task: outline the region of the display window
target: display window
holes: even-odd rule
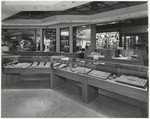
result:
[[[144,48],[148,45],[145,45],[148,43],[148,39],[147,41],[148,37],[146,33],[142,33],[144,34],[123,34],[122,37],[122,47],[123,45],[124,49],[129,50],[133,50],[146,49]]]
[[[43,30],[44,44],[44,52],[56,52],[56,30],[54,29],[45,29]]]
[[[62,28],[64,29],[60,29],[60,51],[63,52],[69,52],[69,28]]]
[[[23,30],[22,31],[22,37],[20,43],[19,41],[20,46],[20,50],[23,51],[36,51],[36,38],[35,34],[36,36],[35,31],[34,29],[25,29]]]
[[[37,47],[36,49],[36,30],[34,29],[6,29],[8,30],[4,29],[6,30],[2,30],[2,51],[36,51]]]
[[[76,48],[74,48],[76,52],[82,52],[86,50],[86,49],[90,49],[91,47],[91,30],[90,26],[80,26],[82,27],[77,27],[76,30],[75,34],[76,34],[75,38],[75,42],[73,42],[77,45],[73,46]]]
[[[96,33],[96,47],[97,51],[99,49],[107,48],[105,49],[117,49],[115,48],[119,47],[119,32],[103,32],[101,33]]]

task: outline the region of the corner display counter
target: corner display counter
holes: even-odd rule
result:
[[[54,60],[54,64],[52,70],[53,72],[51,76],[51,88],[54,88],[66,82],[66,80],[71,80],[77,82],[78,86],[80,86],[82,90],[82,98],[83,102],[88,103],[97,97],[98,93],[107,94],[111,97],[118,99],[137,106],[143,109],[147,110],[148,98],[148,80],[147,75],[148,67],[143,66],[139,66],[120,64],[98,61],[94,61],[76,58],[68,58],[70,59],[65,61],[60,59],[58,59]]]

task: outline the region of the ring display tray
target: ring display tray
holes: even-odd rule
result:
[[[133,76],[130,76],[122,75],[116,79],[116,82],[122,83],[134,86],[144,88],[146,88],[147,82],[147,80],[145,79]]]
[[[73,69],[76,73],[85,74],[85,75],[89,73],[89,72],[93,70],[88,68],[82,67],[75,67],[77,68],[73,68]]]
[[[67,67],[67,64],[62,64],[57,67],[59,69],[61,69]]]
[[[46,65],[45,63],[44,68],[48,68],[51,67],[50,64],[51,66],[51,62],[46,62]]]
[[[60,63],[54,63],[53,66],[56,67],[60,65]]]
[[[37,67],[37,68],[41,68],[44,67],[45,62],[42,61],[42,63],[41,61]]]
[[[94,70],[90,72],[87,74],[87,75],[100,78],[105,79],[107,79],[111,74],[111,73],[100,71]]]
[[[30,66],[33,67],[37,67],[38,63],[37,61],[34,61],[32,65]]]
[[[15,65],[12,66],[15,68],[23,68],[30,67],[32,63],[19,63]]]

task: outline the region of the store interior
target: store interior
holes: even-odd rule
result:
[[[148,85],[149,81],[148,72],[148,53],[148,2],[146,1],[43,1],[45,2],[39,1],[36,3],[32,1],[2,1],[2,7],[1,36],[2,40],[1,43],[2,69],[1,73],[2,99],[1,103],[2,107],[2,117],[7,118],[29,117],[42,118],[60,117],[95,118],[114,118],[118,117],[123,118],[139,118],[148,117],[148,95],[149,89]]]

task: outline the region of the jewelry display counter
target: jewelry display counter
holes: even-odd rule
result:
[[[61,56],[53,56],[49,57],[43,56],[36,56],[32,57],[22,57],[14,58],[13,60],[5,58],[3,59],[5,63],[3,65],[3,80],[9,81],[13,81],[14,79],[23,80],[27,79],[32,81],[35,77],[42,80],[47,79],[50,83],[50,88],[54,88],[63,84],[67,82],[73,81],[75,84],[81,88],[82,95],[81,96],[83,102],[88,103],[97,97],[99,93],[115,98],[140,107],[140,108],[147,109],[148,99],[148,67],[144,66],[127,64],[123,64],[112,62],[93,60],[77,58]]]
[[[54,64],[58,64],[57,66],[53,67],[52,71],[53,71],[51,79],[51,87],[54,88],[60,85],[65,83],[67,79],[72,80],[78,82],[80,85],[82,92],[82,98],[83,102],[88,103],[97,97],[99,90],[104,92],[110,94],[111,97],[127,102],[145,109],[147,109],[148,97],[148,81],[147,74],[148,68],[144,66],[137,66],[131,65],[119,64],[107,62],[89,60],[85,59],[73,58],[68,58],[70,59],[65,61],[60,59],[54,60]]]

